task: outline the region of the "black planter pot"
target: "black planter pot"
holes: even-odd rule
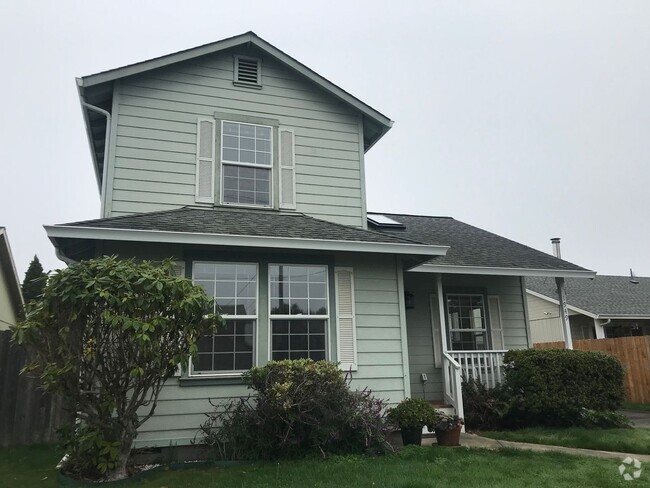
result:
[[[422,439],[422,427],[418,428],[401,428],[401,434],[404,446],[409,445],[415,445],[420,446]]]

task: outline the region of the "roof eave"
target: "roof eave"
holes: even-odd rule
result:
[[[590,279],[595,278],[596,272],[585,270],[547,269],[492,267],[447,265],[438,265],[426,263],[409,270],[411,272],[454,274],[489,275],[510,276],[541,276],[571,278],[581,278]]]
[[[3,263],[2,269],[7,273],[7,282],[9,287],[9,291],[17,314],[20,315],[23,313],[24,299],[22,295],[21,283],[16,269],[6,231],[4,228],[0,228],[0,259]]]
[[[383,243],[364,241],[354,241],[256,236],[165,231],[155,230],[126,229],[54,225],[44,227],[48,236],[55,246],[59,248],[57,240],[62,238],[166,243],[259,248],[331,251],[373,253],[426,256],[444,256],[448,250],[448,246],[402,243]]]
[[[99,166],[94,148],[94,144],[92,134],[90,127],[90,121],[88,111],[84,104],[85,100],[83,91],[84,87],[84,78],[76,78],[77,91],[84,122],[88,142],[93,162],[93,166],[99,191],[101,196],[102,184],[102,176],[99,170]]]
[[[594,319],[599,318],[598,314],[574,306],[567,303],[567,308],[572,311],[589,317]],[[543,294],[534,291],[526,288],[526,292],[531,295],[554,304],[559,306],[559,302],[558,300]]]

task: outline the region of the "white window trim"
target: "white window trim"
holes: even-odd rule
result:
[[[476,352],[485,351],[490,351],[492,346],[492,341],[490,335],[490,329],[488,323],[488,308],[487,297],[481,293],[459,293],[452,292],[448,293],[445,293],[446,317],[448,326],[447,329],[447,338],[450,352],[454,352],[452,339],[451,336],[452,332],[484,332],[487,343],[487,348],[483,350],[477,349]],[[480,296],[483,300],[483,320],[485,327],[481,329],[452,329],[451,324],[451,318],[449,312],[449,296],[468,296],[473,297]]]
[[[330,321],[331,311],[329,289],[329,266],[325,264],[310,264],[288,263],[268,263],[268,279],[267,283],[268,315],[268,361],[272,361],[272,353],[273,349],[272,340],[272,323],[273,319],[282,320],[325,320],[325,361],[331,360],[330,327],[331,319]],[[318,267],[325,267],[326,271],[326,300],[328,311],[328,315],[288,315],[284,314],[280,315],[273,315],[271,312],[271,273],[270,271],[272,266]]]
[[[257,367],[257,351],[259,340],[259,302],[260,292],[259,263],[224,261],[208,261],[198,260],[192,262],[192,282],[194,285],[195,279],[195,264],[213,264],[217,265],[221,264],[232,265],[254,265],[256,270],[256,315],[222,315],[223,319],[248,320],[255,320],[253,336],[253,356],[252,367]],[[238,370],[219,372],[214,371],[206,372],[195,372],[193,368],[193,360],[189,360],[188,376],[195,378],[216,378],[239,377],[247,370]]]
[[[219,144],[220,144],[219,153],[220,179],[220,201],[221,205],[228,206],[250,208],[274,208],[274,156],[274,127],[269,125],[259,124],[222,119],[220,125],[221,130]],[[229,123],[241,125],[247,125],[257,127],[263,127],[271,130],[270,149],[271,161],[270,165],[261,165],[253,163],[247,163],[225,160],[223,156],[224,147],[223,146],[224,128],[224,123]],[[269,205],[244,204],[240,203],[224,202],[224,164],[229,165],[245,167],[250,167],[260,169],[267,169],[270,171],[269,180]]]

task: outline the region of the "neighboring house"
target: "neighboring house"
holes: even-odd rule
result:
[[[633,280],[628,276],[614,276],[598,275],[594,280],[566,279],[567,302],[572,339],[613,338],[617,337],[650,335],[650,278],[641,277]],[[549,278],[526,278],[527,297],[533,343],[553,342],[565,340],[562,324],[559,317],[558,296],[554,281]]]
[[[243,370],[277,359],[312,357],[340,362],[343,369],[352,371],[353,387],[368,387],[392,404],[412,396],[450,405],[463,415],[459,378],[463,370],[492,383],[500,378],[504,349],[531,347],[523,276],[594,277],[591,271],[450,218],[366,213],[364,154],[391,128],[391,120],[254,34],[247,34],[79,79],[78,85],[102,203],[101,219],[45,227],[61,258],[74,261],[105,254],[154,259],[174,257],[180,272],[217,298],[229,327],[199,343],[199,354],[187,372],[166,382],[154,417],[143,426],[135,443],[140,447],[191,443],[213,402],[247,394],[240,377]]]
[[[20,283],[13,259],[5,227],[0,227],[0,331],[7,330],[10,326],[15,325],[23,313],[23,300]]]

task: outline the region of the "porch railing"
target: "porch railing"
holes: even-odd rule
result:
[[[494,388],[496,384],[501,383],[504,377],[503,364],[503,360],[506,350],[492,350],[488,351],[448,351],[447,353],[459,366],[461,370],[461,376],[470,377],[478,380],[490,388]]]
[[[444,396],[445,402],[454,407],[456,411],[456,415],[460,417],[464,417],[464,412],[462,392],[462,369],[460,364],[447,352],[443,352],[443,364],[444,386]]]

